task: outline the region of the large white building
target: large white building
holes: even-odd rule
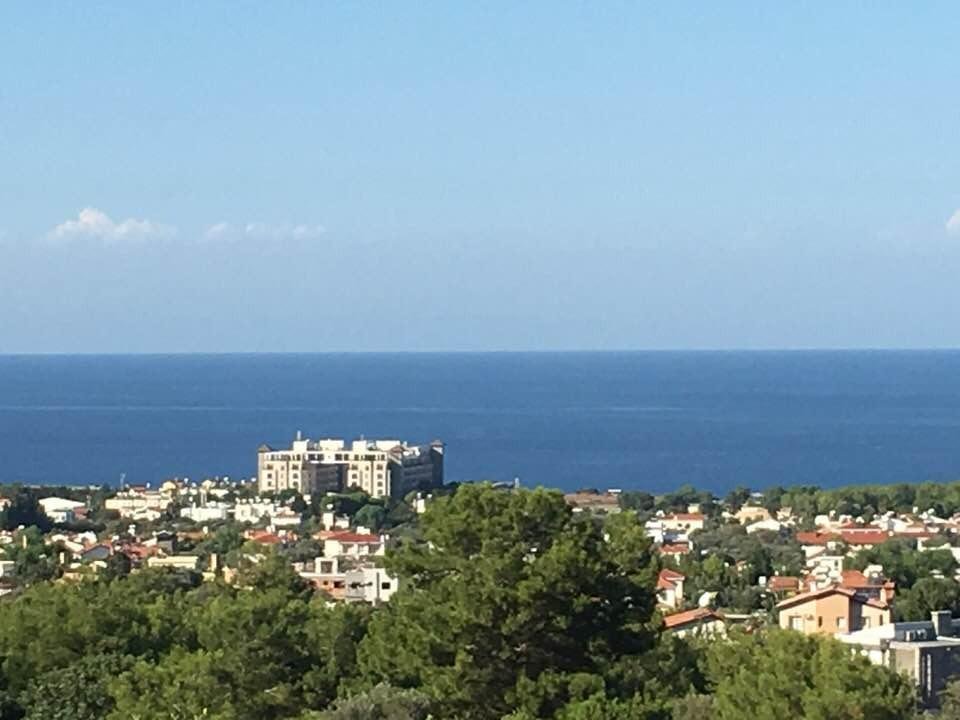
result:
[[[82,513],[85,509],[84,503],[73,501],[65,498],[53,497],[45,497],[38,501],[45,515],[51,519],[54,523],[69,523],[74,522],[77,518],[78,514]]]
[[[412,446],[397,440],[355,440],[348,446],[343,440],[325,439],[314,441],[303,438],[299,433],[289,449],[275,449],[265,445],[258,449],[258,488],[262,494],[290,490],[306,494],[357,488],[374,497],[402,496],[411,490],[438,486],[443,484],[443,444],[438,441],[422,446]]]

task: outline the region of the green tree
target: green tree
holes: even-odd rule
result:
[[[35,490],[30,488],[17,487],[7,496],[10,501],[8,506],[0,513],[0,529],[9,530],[15,530],[20,527],[36,527],[42,532],[47,532],[52,528],[53,524],[43,511],[38,501],[40,497]]]
[[[90,654],[69,665],[49,670],[31,680],[21,698],[21,704],[28,709],[24,720],[101,720],[113,710],[114,703],[108,687],[121,672],[128,670],[133,662],[132,658],[119,655]]]
[[[400,687],[419,687],[440,707],[440,716],[470,719],[498,718],[516,708],[540,717],[551,717],[565,705],[585,675],[595,677],[598,687],[631,696],[644,682],[640,658],[652,648],[655,638],[650,626],[655,568],[642,528],[630,512],[610,517],[605,529],[594,520],[574,516],[560,493],[542,490],[513,492],[496,490],[487,485],[465,485],[453,496],[435,501],[422,518],[423,543],[406,545],[387,558],[388,567],[402,578],[401,588],[388,605],[375,614],[359,651],[361,671],[370,683],[387,682]]]
[[[744,505],[748,503],[751,497],[751,489],[742,485],[737,487],[726,495],[724,499],[724,505],[732,512],[736,512]]]
[[[106,562],[106,566],[101,573],[104,580],[111,580],[125,577],[130,574],[132,566],[129,556],[123,552],[116,552],[108,558]]]
[[[354,517],[354,521],[356,525],[370,528],[372,532],[378,532],[385,520],[387,513],[386,509],[382,505],[374,504],[368,504],[358,510]]]
[[[241,717],[234,701],[232,689],[222,670],[220,654],[201,651],[191,652],[181,648],[175,648],[157,664],[140,661],[128,672],[124,673],[110,687],[115,700],[115,709],[107,716],[108,720],[235,720]]]
[[[315,714],[316,720],[428,720],[430,716],[430,702],[428,697],[419,691],[411,689],[398,689],[385,684],[379,684],[365,692],[339,700],[329,711]]]
[[[952,577],[957,567],[957,563],[948,549],[921,551],[916,550],[912,541],[893,538],[871,548],[860,550],[847,564],[854,569],[863,570],[867,565],[878,564],[882,566],[886,576],[896,582],[898,590],[909,589],[920,579],[935,574]]]
[[[940,712],[935,716],[937,720],[960,720],[960,680],[954,680],[947,683],[945,689],[941,692],[939,697],[940,707]]]
[[[654,509],[656,500],[653,495],[647,492],[639,491],[625,491],[620,494],[619,499],[620,507],[625,510],[631,510],[640,513],[649,513]]]
[[[898,592],[894,608],[895,615],[898,621],[909,621],[928,620],[933,611],[944,610],[950,610],[955,617],[960,615],[960,586],[955,580],[929,577],[918,580],[912,588]]]
[[[740,720],[747,717],[759,720],[781,720],[787,716],[810,720],[907,720],[913,717],[915,691],[909,679],[851,652],[849,647],[831,638],[812,637],[792,632],[775,629],[760,633],[735,633],[729,642],[714,643],[707,650],[707,673],[714,697],[714,717],[718,720]]]
[[[713,716],[714,699],[710,694],[704,694],[690,693],[677,700],[674,704],[672,709],[671,720],[711,720]]]

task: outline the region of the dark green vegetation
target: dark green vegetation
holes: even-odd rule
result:
[[[693,643],[662,634],[652,592],[658,564],[637,518],[628,512],[602,520],[572,513],[558,492],[498,491],[486,486],[466,486],[431,506],[418,527],[388,558],[389,568],[404,580],[392,602],[377,609],[352,605],[330,606],[305,588],[283,557],[275,556],[244,571],[237,586],[199,582],[194,576],[148,571],[65,586],[40,582],[0,607],[0,717],[54,720],[164,720],[294,718],[302,720],[628,720],[784,718],[899,720],[913,718],[913,690],[906,679],[854,656],[838,643],[773,630]],[[227,532],[210,540],[229,553],[236,540]]]

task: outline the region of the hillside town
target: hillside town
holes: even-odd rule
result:
[[[456,485],[443,484],[443,443],[415,446],[392,440],[308,440],[299,434],[288,449],[258,448],[256,478],[167,479],[156,487],[124,483],[121,487],[4,487],[0,505],[0,595],[14,598],[33,583],[46,579],[62,584],[153,570],[193,574],[203,582],[231,584],[242,582],[243,571],[271,559],[283,561],[326,603],[385,604],[397,592],[401,581],[384,566],[385,556],[396,543],[417,535],[418,519],[437,498],[456,492]],[[923,706],[936,707],[939,695],[960,670],[960,507],[882,509],[872,506],[865,512],[815,511],[833,499],[802,509],[772,501],[768,494],[739,489],[722,500],[686,487],[671,495],[586,489],[563,496],[574,517],[600,520],[630,512],[653,549],[657,572],[655,592],[662,633],[707,642],[721,641],[735,628],[752,633],[770,626],[805,635],[834,637],[879,666],[897,669],[911,678]],[[501,484],[497,491],[512,493],[517,485]]]
[[[933,706],[949,680],[960,676],[960,628],[958,594],[960,578],[960,511],[941,517],[935,510],[916,507],[904,512],[887,511],[869,518],[832,511],[808,517],[786,507],[768,510],[762,493],[753,493],[738,502],[712,504],[709,514],[696,502],[679,511],[647,508],[644,528],[662,561],[656,585],[664,631],[682,636],[722,636],[734,625],[757,627],[770,624],[808,635],[830,635],[860,651],[878,665],[900,669],[914,680],[923,703]],[[761,572],[746,559],[726,556],[733,545],[752,540],[755,548],[788,547],[799,553],[790,567],[774,563],[769,574]],[[565,495],[575,512],[620,513],[625,505],[622,493],[588,491]],[[744,587],[753,604],[724,602],[719,596],[731,586]],[[912,597],[918,587],[932,590],[924,600],[949,602],[949,607],[931,606]],[[721,565],[721,571],[704,584],[705,564]],[[904,579],[901,566],[914,562],[921,569]],[[729,546],[710,536],[710,529],[725,531]],[[899,587],[895,575],[911,587]],[[889,568],[881,560],[890,557]]]

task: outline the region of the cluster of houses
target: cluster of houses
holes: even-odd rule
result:
[[[781,628],[811,635],[830,635],[847,644],[877,664],[903,671],[915,681],[923,706],[934,709],[948,680],[960,678],[960,619],[954,621],[949,610],[934,611],[928,621],[893,622],[896,587],[878,564],[861,570],[844,569],[844,559],[896,537],[920,551],[937,549],[949,551],[960,563],[960,548],[944,542],[944,538],[960,537],[960,514],[947,519],[919,509],[903,514],[888,512],[866,521],[862,518],[832,513],[814,517],[814,530],[800,532],[801,518],[785,507],[774,513],[751,501],[734,511],[721,512],[720,521],[740,524],[748,535],[763,531],[791,533],[804,554],[804,572],[798,576],[759,577],[759,585],[773,600],[777,622]],[[733,615],[711,607],[715,593],[706,592],[695,598],[685,594],[686,576],[668,565],[659,572],[656,590],[664,631],[682,636],[721,637],[732,623],[756,623],[762,619],[749,615]],[[706,528],[708,517],[694,504],[682,512],[657,512],[645,522],[645,529],[662,557],[677,559],[696,552],[696,532]],[[579,492],[565,496],[575,512],[615,513],[620,511],[619,492]]]
[[[923,704],[934,708],[948,680],[960,677],[960,620],[953,621],[949,610],[934,612],[928,622],[893,622],[892,611],[897,586],[884,576],[882,566],[872,565],[860,570],[843,569],[845,558],[895,538],[905,540],[918,550],[947,549],[960,561],[960,549],[942,544],[942,538],[960,533],[960,517],[940,518],[929,512],[915,512],[905,515],[885,514],[869,523],[847,516],[824,515],[815,518],[816,530],[793,533],[805,556],[805,573],[800,576],[774,576],[758,580],[762,588],[773,596],[779,627],[812,635],[831,635],[855,648],[874,662],[906,673],[915,680]],[[696,607],[689,608],[691,598],[684,598],[684,574],[666,568],[659,574],[657,592],[666,631],[679,634],[722,635],[731,622],[748,621],[749,617],[727,615],[709,606],[709,597],[700,597]],[[692,512],[658,515],[647,522],[647,532],[665,556],[692,553],[696,540],[695,531],[704,527],[705,517],[691,508]],[[796,526],[800,520],[784,510],[774,516],[762,507],[746,505],[735,513],[725,513],[725,520],[742,523],[748,533],[763,530],[777,531]]]
[[[43,537],[63,583],[73,581],[104,571],[117,560],[134,571],[143,568],[167,568],[200,572],[207,581],[219,579],[229,583],[237,582],[238,571],[215,553],[205,555],[189,550],[211,536],[208,524],[229,520],[246,525],[242,558],[247,565],[260,562],[271,552],[281,551],[310,537],[323,549],[314,560],[290,563],[297,574],[333,601],[380,603],[390,599],[399,583],[380,566],[389,537],[362,527],[351,527],[351,519],[328,509],[321,514],[319,531],[305,536],[301,531],[302,515],[276,500],[265,498],[234,499],[237,485],[224,481],[209,480],[199,484],[171,479],[155,490],[147,486],[128,486],[104,501],[104,508],[131,522],[127,530],[104,538],[91,531],[56,530]],[[38,501],[43,512],[57,525],[70,525],[87,517],[86,504],[65,498],[49,497]],[[16,589],[14,561],[4,559],[4,547],[16,542],[27,544],[27,536],[15,531],[0,531],[0,596]],[[140,534],[137,527],[159,519],[174,508],[180,517],[194,520],[200,528],[156,531]],[[426,498],[418,498],[415,507],[421,513],[425,508]]]

